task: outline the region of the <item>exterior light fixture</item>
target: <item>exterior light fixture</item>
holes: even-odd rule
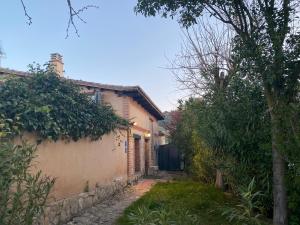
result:
[[[147,138],[150,138],[151,137],[151,133],[149,132],[148,132],[143,135]]]

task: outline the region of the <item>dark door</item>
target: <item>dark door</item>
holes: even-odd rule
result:
[[[159,169],[162,170],[172,171],[181,170],[181,160],[182,160],[179,152],[175,146],[169,144],[167,145],[163,145],[159,147],[158,152],[158,161]]]
[[[134,153],[135,157],[135,172],[140,172],[140,168],[141,170],[140,165],[140,139],[134,139],[134,143],[135,155]]]
[[[145,147],[144,145],[145,153],[145,174],[148,175],[149,161],[150,160],[149,157],[149,139],[145,139]]]

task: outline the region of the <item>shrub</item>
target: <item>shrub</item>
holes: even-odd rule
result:
[[[234,207],[230,207],[224,208],[222,215],[226,217],[230,222],[237,221],[244,225],[261,225],[265,224],[259,219],[263,216],[261,212],[263,211],[262,207],[261,198],[264,195],[259,191],[255,191],[255,180],[254,177],[247,187],[241,187],[239,193],[240,191],[240,202]]]
[[[59,138],[66,139],[71,139],[75,141],[81,138],[89,137],[92,140],[97,140],[102,136],[112,131],[120,125],[127,125],[127,122],[116,115],[110,106],[96,104],[84,94],[80,93],[79,86],[68,80],[58,77],[55,73],[44,71],[40,69],[36,69],[32,75],[25,77],[8,79],[2,86],[0,90],[0,114],[6,119],[12,121],[20,121],[19,127],[20,131],[36,132],[41,139],[47,139],[58,140]]]
[[[42,175],[40,170],[35,174],[30,173],[30,168],[36,149],[35,147],[24,142],[20,145],[14,145],[8,142],[1,142],[0,145],[0,216],[0,225],[13,225],[17,224],[22,225],[31,225],[35,219],[43,212],[43,208],[51,188],[54,184],[54,179]]]

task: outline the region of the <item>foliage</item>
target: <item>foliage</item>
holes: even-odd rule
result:
[[[172,136],[176,130],[177,125],[181,118],[181,116],[180,111],[176,110],[172,110],[174,111],[166,112],[164,114],[164,120],[159,121],[160,126],[161,126],[167,130],[170,134]]]
[[[54,179],[49,178],[42,175],[41,170],[34,174],[30,172],[30,170],[36,149],[35,147],[24,142],[20,145],[14,145],[8,142],[1,141],[0,146],[0,220],[0,224],[5,225],[13,225],[17,224],[24,225],[31,225],[36,218],[41,215],[44,206],[50,190],[54,183]]]
[[[136,212],[131,212],[128,216],[128,218],[129,224],[136,225],[136,224],[143,225],[184,225],[199,224],[197,215],[194,215],[187,211],[176,210],[170,209],[152,210],[144,206],[138,208]]]
[[[0,91],[0,193],[0,224],[7,225],[21,224],[22,225],[31,225],[35,219],[42,215],[45,204],[51,188],[54,184],[54,179],[42,175],[41,171],[34,173],[31,171],[36,149],[35,147],[24,142],[20,145],[13,145],[11,142],[16,135],[26,131],[36,133],[41,140],[46,139],[58,140],[59,138],[77,140],[81,138],[89,137],[92,141],[98,139],[103,135],[112,131],[120,125],[127,125],[127,122],[118,117],[109,106],[96,104],[85,95],[80,93],[80,88],[70,81],[60,78],[50,70],[44,70],[39,67],[31,71],[31,76],[19,78],[14,77],[6,80],[1,86]],[[88,190],[88,182],[85,188]]]
[[[159,224],[196,225],[225,225],[233,224],[226,221],[226,220],[221,214],[220,207],[227,205],[234,206],[235,200],[213,187],[196,182],[186,181],[173,181],[175,182],[157,183],[152,189],[126,209],[123,216],[118,219],[117,224],[121,225],[134,224]]]
[[[300,167],[298,166],[293,165],[289,165],[288,175],[286,181],[287,181],[288,193],[288,205],[290,212],[290,217],[289,224],[294,225],[300,224]]]
[[[98,105],[93,102],[85,95],[80,93],[79,87],[71,81],[59,78],[56,74],[38,68],[32,71],[32,76],[17,78],[13,78],[6,81],[2,86],[0,92],[0,114],[6,121],[15,123],[17,121],[19,122],[18,127],[21,131],[36,132],[41,139],[46,139],[58,140],[59,138],[77,140],[82,138],[88,137],[95,141],[105,134],[110,132],[121,125],[126,125],[127,123],[116,115],[113,111],[111,107],[104,105]],[[14,130],[14,124],[9,125],[7,129]]]
[[[240,203],[236,205],[236,208],[230,207],[225,208],[222,214],[223,215],[227,217],[227,218],[230,222],[235,221],[233,220],[239,221],[244,225],[261,225],[263,224],[261,220],[260,219],[262,216],[262,208],[261,197],[264,195],[259,191],[255,191],[255,179],[254,177],[247,187],[244,187],[239,190],[240,198]]]
[[[160,15],[164,17],[179,18],[179,22],[184,26],[188,27],[197,22],[197,18],[207,13],[221,22],[230,26],[236,33],[234,49],[236,68],[236,74],[241,79],[260,84],[264,94],[259,96],[264,99],[268,112],[270,125],[262,128],[270,129],[269,133],[272,137],[273,177],[277,182],[273,184],[274,206],[274,224],[287,224],[287,208],[286,200],[287,196],[284,175],[291,172],[284,172],[287,163],[297,166],[299,153],[299,122],[298,111],[294,109],[293,105],[299,105],[299,86],[300,74],[299,70],[300,42],[299,17],[300,5],[297,0],[285,1],[231,1],[217,0],[213,1],[197,0],[180,1],[162,0],[139,0],[136,7],[136,12],[149,16]],[[215,123],[210,123],[214,128],[215,138],[206,140],[207,141],[213,140],[219,142],[212,149],[222,153],[224,149],[228,150],[241,149],[243,153],[247,153],[243,147],[235,148],[230,147],[232,138],[234,146],[240,143],[247,143],[241,135],[239,143],[233,134],[242,134],[238,132],[226,132],[226,126],[227,116],[223,114],[225,108],[215,114],[209,114],[216,118]],[[253,134],[259,139],[258,132],[247,132],[251,135]],[[238,159],[237,163],[245,163]],[[246,132],[246,139],[250,138]],[[246,123],[244,128],[249,128]],[[242,155],[238,156],[247,159]],[[233,118],[237,119],[236,114]]]
[[[15,121],[14,121],[10,119],[5,118],[3,114],[0,114],[0,140],[3,139],[5,139],[15,135],[15,134],[19,133],[19,126],[21,125],[19,121],[20,118],[18,116]]]
[[[195,151],[195,152],[192,158],[191,167],[190,169],[192,173],[192,175],[202,182],[209,184],[213,184],[215,180],[216,168],[216,158],[212,150],[208,147],[205,144],[199,137],[199,136],[194,133],[192,137],[192,144]]]
[[[262,97],[263,95],[262,89],[259,83],[251,82],[233,75],[227,87],[221,95],[219,92],[211,92],[199,99],[190,99],[180,104],[179,109],[181,113],[181,119],[177,125],[177,129],[173,137],[175,143],[185,154],[188,171],[202,181],[213,184],[216,169],[220,169],[224,177],[225,184],[229,190],[238,193],[240,187],[246,183],[250,183],[253,177],[257,177],[257,188],[263,191],[264,195],[263,199],[266,215],[270,215],[272,208],[271,199],[272,195],[271,182],[271,172],[270,129],[269,120],[266,103]]]

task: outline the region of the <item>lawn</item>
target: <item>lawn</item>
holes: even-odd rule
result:
[[[122,225],[136,224],[137,225],[155,224],[168,225],[172,224],[185,225],[232,225],[233,223],[228,222],[222,215],[222,208],[226,206],[231,206],[234,204],[234,200],[229,196],[211,186],[204,185],[200,183],[189,181],[173,181],[175,182],[160,183],[156,184],[152,189],[141,198],[135,202],[125,210],[123,216],[118,219],[117,224]]]

